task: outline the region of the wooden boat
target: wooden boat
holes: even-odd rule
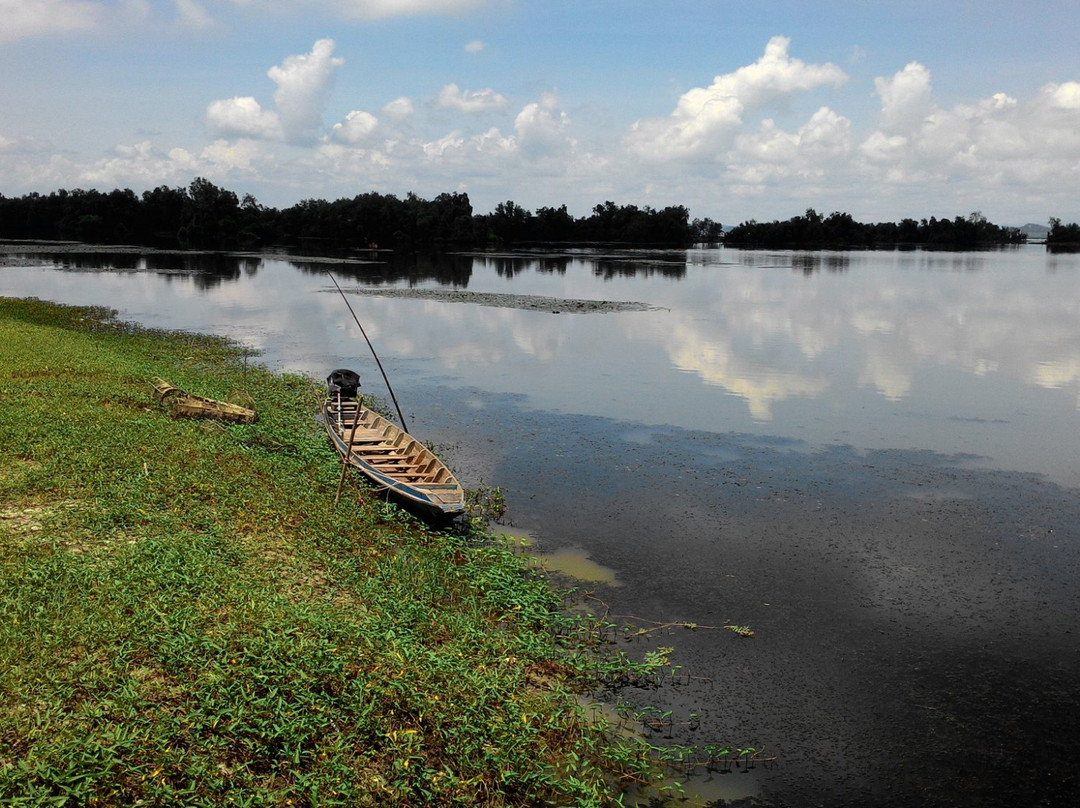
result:
[[[189,393],[156,376],[152,381],[155,399],[169,407],[176,417],[206,418],[251,424],[257,419],[255,409],[228,402],[211,399]]]
[[[426,447],[398,426],[365,406],[357,392],[359,377],[351,371],[335,370],[327,379],[328,391],[322,414],[329,437],[345,463],[365,475],[371,482],[428,515],[437,516],[453,516],[465,512],[464,491],[454,476],[440,459]]]

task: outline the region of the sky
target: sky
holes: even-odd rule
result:
[[[728,224],[842,210],[864,222],[980,214],[1001,225],[1080,220],[1080,0],[906,0],[738,0],[15,0],[0,0],[0,193],[8,197],[66,189],[186,187],[196,176],[279,209],[307,199],[349,198],[368,191],[431,198],[443,192],[467,193],[477,214],[510,200],[530,210],[565,205],[573,216],[585,216],[598,204],[689,207],[690,215]]]

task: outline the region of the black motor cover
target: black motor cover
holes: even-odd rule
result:
[[[347,369],[336,369],[330,373],[327,379],[327,388],[330,396],[335,396],[339,395],[344,398],[355,398],[360,386],[360,378],[358,374],[351,370]]]

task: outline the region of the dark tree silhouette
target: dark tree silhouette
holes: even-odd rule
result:
[[[976,247],[1023,243],[1027,237],[1018,229],[997,226],[991,223],[979,212],[953,219],[904,219],[899,224],[887,223],[865,224],[857,222],[848,214],[835,212],[824,218],[811,207],[804,215],[781,222],[761,223],[750,221],[733,228],[725,237],[725,243],[733,246],[806,249],[840,249],[858,247],[892,247],[910,245],[950,248]]]
[[[1047,247],[1057,249],[1063,248],[1072,249],[1080,248],[1080,224],[1075,223],[1063,224],[1061,218],[1051,217],[1049,221],[1050,230],[1046,238]]]
[[[0,237],[16,239],[73,240],[95,243],[135,243],[149,246],[218,249],[252,248],[261,244],[300,245],[342,251],[383,247],[438,249],[452,245],[508,246],[535,243],[596,243],[685,247],[700,242],[747,247],[815,249],[873,248],[912,245],[947,248],[964,248],[1021,243],[1026,238],[1018,229],[995,226],[979,212],[952,219],[904,219],[897,223],[859,223],[848,213],[834,212],[825,217],[813,208],[789,220],[766,223],[746,220],[725,235],[721,224],[707,218],[690,220],[687,207],[675,205],[659,209],[617,204],[609,200],[594,206],[588,215],[574,219],[564,206],[538,208],[535,214],[511,200],[499,203],[491,213],[475,215],[467,193],[443,193],[428,201],[411,192],[403,198],[371,192],[332,201],[309,198],[282,210],[263,206],[249,193],[240,200],[236,194],[199,176],[186,189],[161,186],[137,196],[131,191],[60,190],[47,195],[31,193],[19,198],[0,197]],[[1052,219],[1048,245],[1080,244],[1080,226]]]

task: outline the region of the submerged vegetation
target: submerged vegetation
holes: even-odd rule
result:
[[[367,492],[334,502],[340,467],[317,421],[310,379],[249,368],[243,350],[211,337],[151,331],[123,324],[103,310],[0,298],[0,792],[0,804],[27,806],[195,805],[364,806],[573,804],[598,806],[619,802],[627,786],[649,782],[678,795],[680,786],[664,776],[751,766],[767,760],[754,748],[715,744],[699,749],[650,743],[648,720],[636,733],[610,711],[586,708],[581,694],[597,688],[653,687],[677,674],[667,646],[645,652],[642,660],[613,649],[611,622],[566,613],[564,599],[505,538],[490,535],[476,519],[468,531],[435,530]],[[216,400],[247,394],[259,413],[253,425],[176,419],[153,397],[150,382],[156,375]],[[502,514],[501,491],[479,486],[469,503],[484,518]]]

